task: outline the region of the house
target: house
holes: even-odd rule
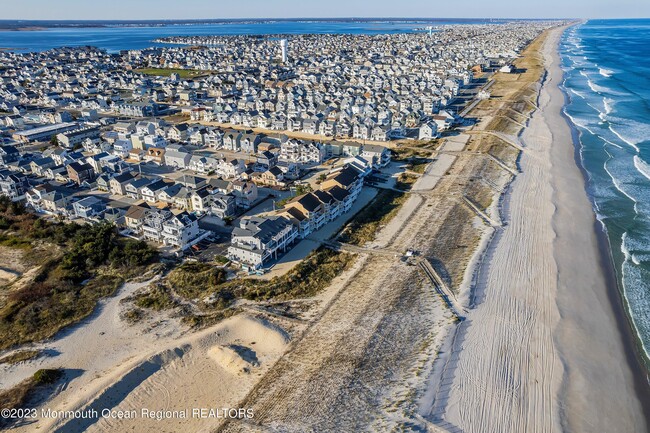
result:
[[[189,175],[183,175],[176,179],[176,183],[180,184],[188,188],[196,190],[201,188],[207,184],[207,179],[202,177]]]
[[[216,193],[211,196],[211,202],[209,210],[211,214],[218,217],[222,219],[234,216],[236,209],[236,200],[233,195],[229,194]]]
[[[252,180],[257,183],[262,185],[273,186],[284,186],[284,173],[277,166],[269,169],[261,173],[253,173]]]
[[[88,219],[99,216],[106,210],[106,206],[104,202],[100,199],[94,196],[88,196],[84,198],[74,203],[73,202],[73,207],[75,215],[80,218]]]
[[[156,132],[156,125],[154,122],[146,121],[140,121],[136,123],[135,130],[138,134],[151,135],[155,134]]]
[[[113,149],[113,145],[107,141],[101,140],[95,140],[87,138],[82,142],[83,148],[86,152],[93,153],[109,152]]]
[[[147,240],[162,243],[162,239],[163,223],[172,216],[172,212],[166,208],[158,209],[160,208],[151,208],[145,210],[144,217],[141,229],[144,239]]]
[[[257,164],[267,169],[271,168],[276,166],[277,162],[277,155],[269,151],[264,151],[257,155]]]
[[[196,212],[203,214],[208,212],[210,207],[211,201],[211,193],[207,188],[203,188],[198,190],[192,191],[190,199],[192,203],[191,208]]]
[[[430,140],[437,137],[437,133],[438,129],[437,124],[433,122],[429,122],[421,125],[418,129],[418,140]]]
[[[8,197],[13,200],[18,200],[24,197],[29,187],[29,183],[25,175],[18,173],[13,173],[3,169],[0,173],[0,194]]]
[[[165,165],[179,169],[188,167],[192,155],[188,150],[188,149],[181,145],[176,145],[172,144],[172,145],[167,146],[164,156]]]
[[[27,205],[37,211],[42,211],[42,199],[48,194],[54,191],[54,188],[48,183],[44,183],[36,186],[27,190],[25,194],[26,200]]]
[[[198,173],[206,174],[214,170],[217,164],[217,160],[214,158],[197,155],[193,155],[190,160],[188,168]]]
[[[361,154],[361,143],[350,141],[343,142],[339,141],[330,141],[326,146],[326,156],[329,157],[356,156]]]
[[[67,214],[67,208],[71,201],[71,197],[59,191],[55,191],[43,197],[41,201],[41,206],[42,210],[48,213],[58,215],[63,215]]]
[[[236,261],[249,268],[258,269],[271,259],[277,259],[280,254],[286,251],[298,236],[298,231],[288,218],[281,216],[271,216],[267,217],[250,217],[241,219],[240,226],[233,230],[230,247],[228,249],[228,257],[232,260]]]
[[[192,202],[191,198],[192,194],[192,190],[186,187],[182,186],[174,196],[173,199],[173,207],[177,209],[188,210],[192,210]]]
[[[239,131],[231,129],[225,132],[223,136],[223,146],[225,149],[237,152],[241,150],[241,146],[240,141],[243,134]]]
[[[146,214],[146,211],[150,209],[149,205],[145,203],[130,206],[124,216],[125,225],[130,231],[139,235],[143,234],[143,227]]]
[[[122,158],[128,158],[129,152],[133,149],[133,145],[130,139],[117,139],[113,144],[113,154]]]
[[[73,131],[60,133],[56,136],[60,146],[70,149],[81,145],[86,138],[95,139],[99,138],[100,134],[100,129],[96,127],[87,128]]]
[[[134,175],[130,172],[126,172],[112,177],[109,181],[110,190],[111,194],[118,195],[122,195],[122,196],[126,195],[126,186],[130,183],[135,179]]]
[[[241,151],[246,153],[253,154],[258,153],[258,146],[263,138],[259,135],[255,134],[251,132],[243,133],[240,139],[240,145]]]
[[[146,154],[146,151],[145,151],[141,149],[133,149],[129,151],[128,158],[130,161],[135,163],[143,161]]]
[[[92,166],[88,164],[84,163],[72,162],[67,167],[67,173],[70,180],[80,185],[85,182],[93,181],[94,176],[94,170]]]
[[[137,178],[126,184],[124,188],[126,195],[131,198],[137,200],[142,198],[141,189],[147,185],[153,182],[151,179],[145,178]]]
[[[250,182],[237,180],[232,182],[232,193],[235,197],[237,207],[248,209],[257,200],[258,196],[258,189],[254,182]]]
[[[152,101],[149,102],[144,101],[140,102],[122,103],[115,106],[116,110],[121,114],[132,117],[151,117],[158,114],[159,110],[157,104]]]
[[[109,155],[105,152],[101,152],[101,153],[94,154],[86,157],[84,161],[92,167],[95,174],[100,174],[103,172],[103,168],[101,163],[101,159],[106,156],[108,156]]]
[[[19,152],[15,146],[10,145],[0,146],[0,167],[7,167],[10,163],[15,162],[19,160],[20,156]]]
[[[372,164],[361,156],[356,156],[354,157],[348,158],[344,160],[344,164],[355,169],[359,174],[360,178],[364,178],[372,173]]]
[[[309,234],[323,226],[328,221],[327,214],[327,210],[324,203],[320,200],[318,196],[311,192],[294,198],[285,205],[285,211],[291,209],[295,209],[294,215],[297,212],[301,214],[305,218],[300,218],[301,222],[299,227],[300,231],[300,236],[303,238],[307,237]]]
[[[183,141],[187,141],[188,137],[188,129],[189,129],[187,124],[179,124],[171,127],[168,131],[167,135],[169,139],[179,142]]]
[[[31,161],[30,164],[31,171],[36,175],[41,177],[45,176],[45,170],[52,167],[56,165],[55,161],[50,157],[45,157],[43,158],[39,158]]]
[[[318,199],[323,205],[325,216],[326,221],[331,221],[337,218],[342,213],[343,207],[341,202],[333,195],[327,190],[316,190],[311,193],[318,198]],[[337,186],[332,188],[338,188]]]
[[[200,233],[197,218],[193,215],[187,212],[183,212],[177,215],[172,215],[162,222],[162,233],[161,231],[162,242],[166,245],[178,247],[182,250],[189,247],[198,240]]]
[[[98,176],[96,180],[97,188],[99,191],[108,192],[110,191],[110,181],[111,179],[109,175],[105,174],[102,174]]]
[[[306,142],[291,139],[281,144],[280,149],[280,159],[286,161],[303,164],[319,164],[323,162],[327,155],[326,146],[321,143],[312,141],[310,142]]]
[[[217,162],[216,171],[219,175],[225,178],[234,178],[240,175],[245,172],[246,168],[243,160],[234,159],[230,160],[224,159],[219,159]]]
[[[161,180],[157,180],[147,184],[140,189],[140,194],[143,200],[149,203],[155,203],[158,199],[158,195],[169,186],[165,181]]]
[[[371,163],[373,167],[384,167],[389,164],[391,159],[391,155],[390,151],[387,147],[379,145],[366,144],[362,146],[361,156]]]
[[[165,152],[164,148],[153,147],[149,147],[146,152],[144,156],[144,160],[149,162],[153,162],[160,165],[164,164],[165,159],[164,158]]]
[[[45,170],[44,175],[47,179],[54,180],[58,182],[65,183],[69,182],[68,172],[66,167],[61,165],[62,166],[57,166],[51,167]]]
[[[338,212],[338,214],[344,214],[350,210],[354,201],[354,197],[348,191],[343,189],[338,186],[334,186],[326,190],[328,194],[332,196],[338,203],[338,209],[333,209],[332,212]],[[333,219],[337,216],[335,215],[329,219]]]
[[[351,167],[344,167],[344,168],[329,175],[321,184],[321,189],[328,190],[336,185],[351,194],[351,201],[357,200],[356,199],[362,188],[362,181],[357,171]]]
[[[157,200],[168,205],[169,207],[173,206],[175,198],[180,191],[185,188],[182,185],[174,183],[159,191],[157,195]]]

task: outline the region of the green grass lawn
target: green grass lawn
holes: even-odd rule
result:
[[[208,74],[210,72],[205,71],[190,69],[161,68],[144,68],[140,69],[136,69],[133,71],[149,75],[169,77],[174,73],[178,73],[181,79],[183,79],[200,77]]]

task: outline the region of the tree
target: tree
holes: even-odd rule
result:
[[[59,145],[59,141],[56,135],[52,135],[51,139],[50,140],[50,144],[54,146],[58,146]]]

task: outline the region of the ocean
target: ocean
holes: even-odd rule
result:
[[[154,39],[171,36],[227,35],[305,34],[378,34],[412,32],[419,28],[448,24],[477,24],[491,22],[487,20],[429,20],[397,21],[384,20],[370,21],[314,21],[302,20],[259,22],[232,22],[197,24],[185,24],[173,23],[158,25],[91,27],[59,27],[26,31],[0,31],[0,48],[18,52],[42,51],[63,46],[83,46],[90,45],[112,52],[131,49],[141,49],[154,46],[166,46],[165,44],[153,43]]]
[[[588,191],[593,201],[597,217],[606,232],[619,285],[641,349],[649,360],[650,348],[650,42],[650,20],[591,20],[566,30],[561,43],[560,52],[565,73],[564,89],[569,99],[564,111],[579,132],[579,153],[581,162],[588,176]]]

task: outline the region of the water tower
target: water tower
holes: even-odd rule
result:
[[[283,63],[286,63],[288,58],[288,40],[286,39],[282,39],[280,40],[281,54],[281,58]]]

